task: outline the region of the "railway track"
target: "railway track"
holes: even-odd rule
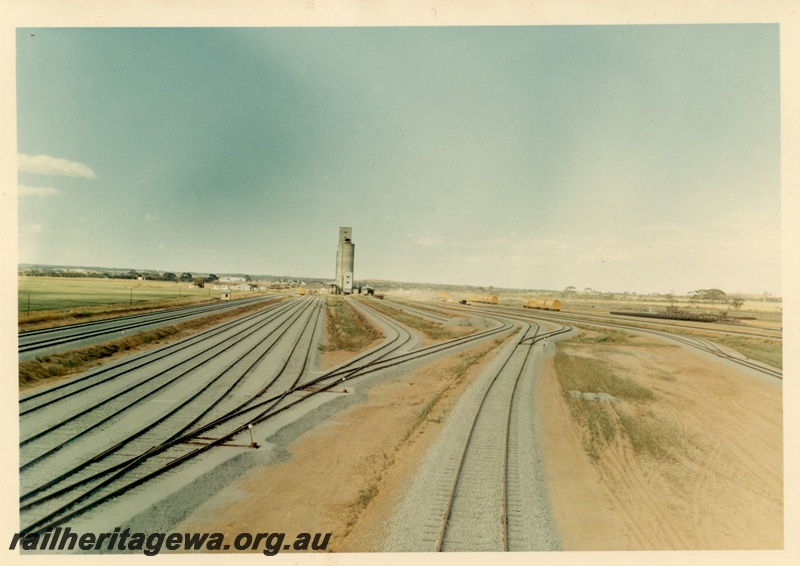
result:
[[[272,309],[270,321],[283,320],[268,335],[278,340],[291,333],[294,337],[284,352],[289,351],[280,370],[268,384],[258,379],[259,386],[242,387],[242,380],[262,364],[271,346],[264,351],[265,338],[243,356],[216,373],[218,380],[184,397],[178,405],[160,417],[108,439],[100,450],[95,447],[99,435],[82,424],[77,434],[87,440],[66,467],[57,457],[62,448],[44,450],[24,459],[21,474],[22,490],[20,513],[24,532],[40,531],[65,522],[124,494],[218,446],[233,442],[250,428],[304,403],[309,399],[353,379],[492,337],[510,329],[511,324],[501,324],[490,330],[425,348],[397,353],[411,341],[412,333],[388,318],[372,311],[371,316],[379,319],[390,335],[382,344],[317,378],[305,379],[320,325],[321,304],[314,299],[298,299],[285,305],[282,310]],[[25,410],[32,414],[77,394],[76,390],[60,385],[55,399],[39,394],[26,397],[21,405],[38,398],[35,408]],[[84,394],[96,383],[113,382],[118,373],[98,378],[99,371],[78,381],[77,390]],[[250,315],[241,328],[229,329],[236,336],[251,335],[267,323]],[[139,359],[121,370],[126,375],[133,367],[156,366],[166,361],[166,355],[154,354],[145,360]],[[26,447],[33,439],[49,438],[68,424],[57,422],[46,431],[24,437]],[[236,342],[231,336],[208,331],[217,343],[212,348],[225,349],[224,340]],[[187,350],[200,347],[203,340],[197,339],[185,346]],[[212,365],[207,360],[192,371]],[[182,347],[171,346],[172,351],[185,351]],[[285,327],[279,336],[274,335],[281,326]],[[294,372],[284,372],[294,364]]]
[[[34,358],[45,353],[51,353],[91,343],[95,343],[131,332],[154,328],[212,314],[223,312],[247,305],[276,300],[277,296],[259,297],[230,302],[187,306],[163,311],[144,313],[111,319],[81,323],[19,333],[19,342],[18,349],[21,361]]]
[[[636,320],[631,317],[626,316],[593,314],[583,313],[579,314],[569,312],[539,311],[540,314],[557,316],[562,320],[572,320],[576,322],[587,322],[594,321],[606,323],[616,323],[633,328],[639,328],[662,329],[666,331],[672,329],[702,330],[705,332],[734,335],[746,337],[765,338],[776,340],[782,340],[781,331],[769,328],[752,326],[748,327],[733,327],[729,326],[720,328],[721,323],[708,323],[700,327],[695,324],[685,324],[678,321],[666,319],[644,319]],[[518,309],[508,306],[498,306],[499,311],[512,313]]]
[[[517,393],[530,361],[535,343],[570,331],[572,327],[564,325],[555,330],[540,333],[541,326],[526,323],[512,351],[486,387],[471,420],[461,451],[450,459],[451,469],[446,471],[452,478],[442,502],[441,521],[435,543],[436,551],[504,551],[516,549],[530,550],[530,524],[526,519],[530,510],[526,509],[525,476],[530,473],[520,449],[522,444],[532,440],[520,431],[525,428],[522,405],[530,404],[530,400],[522,400]]]
[[[202,379],[203,385],[188,397],[182,405],[181,409],[201,410],[205,399],[217,391],[223,390],[227,394],[258,365],[303,313],[303,308],[283,310],[246,325],[236,333],[206,348],[200,353],[172,364],[168,367],[144,378],[92,404],[48,427],[27,436],[20,441],[21,470],[25,470],[43,462],[56,451],[67,449],[70,445],[99,428],[111,425],[126,413],[149,401],[154,396],[186,379],[224,356],[231,357],[231,352],[235,349],[239,351],[234,360]],[[256,334],[284,313],[289,316],[243,351],[241,347],[241,337],[245,334]],[[173,417],[175,410],[159,417],[141,430],[147,430]],[[143,415],[141,421],[147,423],[148,415]],[[218,398],[211,402],[211,406],[220,402]]]
[[[442,323],[446,322],[452,318],[452,316],[448,316],[422,308],[416,308],[404,303],[385,300],[384,304],[396,309],[400,310],[431,322],[438,323]]]
[[[664,330],[637,325],[625,324],[596,317],[590,317],[586,319],[572,315],[550,312],[530,312],[504,307],[486,308],[473,306],[466,308],[473,312],[479,312],[484,315],[499,315],[509,317],[515,320],[546,320],[566,324],[586,324],[598,327],[616,329],[632,332],[639,332],[658,336],[713,355],[737,365],[776,379],[782,379],[783,375],[781,370],[748,358],[742,354],[731,353],[710,341],[695,337],[678,334]],[[450,307],[462,312],[465,308]]]
[[[693,337],[660,330],[644,328],[606,322],[592,322],[588,323],[595,326],[636,332],[640,332],[657,336],[679,343],[715,356],[742,367],[750,369],[767,376],[782,380],[783,374],[781,370],[753,360],[741,354],[728,352],[713,342],[697,337]]]
[[[294,338],[293,354],[309,327],[316,329],[322,304],[297,303],[289,308],[282,309],[255,323],[260,332],[267,323],[284,316],[265,336],[259,336],[244,355],[231,357],[234,361],[215,370],[212,378],[195,380],[202,384],[183,397],[175,407],[165,411],[141,410],[130,418],[135,424],[123,426],[119,420],[112,420],[102,412],[91,422],[76,420],[72,415],[45,430],[22,440],[20,477],[23,491],[21,513],[24,518],[36,506],[33,516],[42,515],[42,504],[63,498],[65,494],[116,470],[128,460],[118,454],[123,448],[126,453],[146,453],[153,445],[166,442],[195,425],[221,407],[245,378],[257,368],[264,358],[293,326],[302,325],[300,336]],[[141,398],[150,396],[152,392],[129,399],[119,400],[129,393],[127,389],[123,395],[112,395],[80,413],[81,417],[95,413],[98,407],[112,407],[116,416],[138,405]],[[242,334],[253,333],[253,320],[222,343],[241,340]],[[206,359],[192,364],[195,371],[231,348],[229,344]],[[267,391],[287,367],[291,354],[282,369],[263,386],[262,391]],[[116,423],[117,435],[104,434],[103,429]],[[177,376],[183,378],[192,373],[186,369]],[[66,440],[62,439],[64,427],[71,436]],[[314,341],[308,338],[306,356]],[[57,459],[61,450],[72,452]],[[52,470],[65,470],[53,478]],[[302,316],[306,320],[298,324]],[[121,402],[122,408],[115,408]],[[315,323],[310,325],[313,316]]]
[[[156,363],[168,357],[182,352],[188,357],[200,355],[208,348],[208,342],[217,339],[222,340],[232,332],[238,332],[247,325],[257,320],[265,314],[278,314],[295,305],[296,301],[265,306],[265,310],[257,311],[198,333],[192,336],[157,349],[148,351],[141,354],[129,356],[116,363],[104,366],[97,370],[91,370],[77,377],[35,393],[22,395],[19,402],[21,416],[46,408],[75,395],[83,394],[95,387],[112,382],[134,371]]]

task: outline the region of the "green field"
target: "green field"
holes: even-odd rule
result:
[[[38,311],[67,309],[91,306],[112,305],[134,305],[147,302],[194,297],[198,298],[219,297],[220,291],[207,288],[189,290],[187,283],[109,279],[43,277],[18,277],[18,312],[22,318],[29,312],[33,313]]]

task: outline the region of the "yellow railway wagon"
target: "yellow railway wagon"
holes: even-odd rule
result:
[[[523,307],[526,308],[544,310],[561,311],[561,301],[557,299],[526,299],[523,303]]]
[[[301,295],[305,295],[306,293],[306,292],[305,288],[300,288],[299,290],[299,294]]]
[[[499,300],[497,295],[488,295],[486,296],[480,296],[470,297],[470,302],[492,304],[497,305]]]

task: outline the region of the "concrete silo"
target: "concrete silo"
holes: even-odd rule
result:
[[[340,292],[347,294],[351,294],[353,289],[354,267],[354,245],[351,240],[352,232],[352,227],[339,227],[339,239],[337,251],[336,268],[336,284]]]

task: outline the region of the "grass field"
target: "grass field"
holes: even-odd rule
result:
[[[188,289],[188,283],[108,279],[82,278],[18,277],[18,313],[22,319],[29,313],[48,310],[58,310],[113,304],[128,305],[152,301],[159,301],[191,297],[205,298],[219,296],[220,291],[208,288],[196,289]]]

